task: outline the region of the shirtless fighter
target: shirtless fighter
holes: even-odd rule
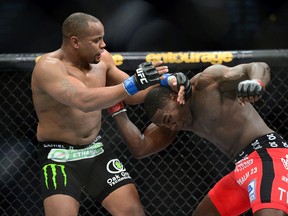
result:
[[[135,74],[130,77],[116,67],[110,53],[105,49],[106,45],[104,41],[104,27],[98,19],[88,14],[82,13],[74,13],[66,18],[62,26],[63,41],[60,49],[43,55],[37,62],[33,71],[31,83],[33,102],[39,122],[38,123],[37,132],[39,159],[41,169],[41,185],[44,202],[44,208],[46,216],[56,216],[60,215],[67,216],[78,215],[81,191],[84,187],[88,194],[104,206],[112,215],[139,216],[145,215],[144,210],[140,202],[137,190],[131,178],[125,168],[112,152],[108,145],[104,144],[99,133],[101,126],[101,110],[106,108],[124,99],[126,104],[137,104],[143,102],[147,89],[160,83],[160,76],[168,71],[167,66],[161,66],[162,62],[153,64],[146,62],[140,65]],[[162,81],[167,85],[166,77]]]
[[[151,90],[147,95],[144,102],[146,113],[153,123],[148,126],[142,135],[138,129],[128,118],[125,112],[119,112],[114,117],[120,132],[134,157],[143,158],[160,151],[172,143],[178,131],[183,130],[191,131],[212,143],[235,162],[235,170],[221,179],[209,192],[200,203],[192,216],[238,216],[252,208],[254,216],[286,216],[288,212],[287,196],[288,186],[287,182],[288,170],[287,162],[288,154],[288,143],[276,132],[269,128],[251,104],[259,100],[270,80],[270,67],[264,62],[254,62],[230,67],[219,65],[213,65],[191,78],[190,82],[192,86],[192,95],[183,106],[175,101],[177,94],[166,87],[158,87]],[[246,179],[242,178],[246,173],[250,173]]]

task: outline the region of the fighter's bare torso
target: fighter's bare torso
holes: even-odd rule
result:
[[[90,64],[92,67],[85,69],[81,69],[64,60],[64,54],[60,50],[56,51],[42,56],[39,61],[33,72],[32,79],[33,98],[35,109],[37,113],[39,121],[37,131],[37,137],[39,141],[60,141],[72,144],[86,144],[92,142],[97,135],[101,127],[101,110],[89,112],[84,112],[79,109],[64,104],[54,99],[43,90],[38,80],[42,75],[42,67],[49,66],[52,71],[54,66],[56,71],[60,68],[59,73],[65,73],[71,79],[76,79],[81,81],[82,84],[88,88],[95,87],[104,87],[106,83],[106,75],[107,69],[105,64],[101,61],[97,64]],[[65,86],[65,79],[60,81]],[[66,93],[69,94],[68,90]]]
[[[228,156],[232,158],[238,153],[247,145],[256,138],[262,135],[272,132],[262,119],[254,108],[250,103],[240,104],[237,98],[237,85],[231,81],[226,83],[223,75],[226,69],[225,66],[214,66],[192,78],[191,82],[193,86],[193,97],[190,104],[193,118],[193,123],[190,127],[190,130],[214,144],[223,152]]]

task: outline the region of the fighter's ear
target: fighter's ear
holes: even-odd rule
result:
[[[79,48],[79,41],[78,37],[74,36],[73,35],[70,39],[70,42],[73,47],[77,49]]]

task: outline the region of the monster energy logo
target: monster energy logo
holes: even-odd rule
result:
[[[65,165],[55,164],[48,164],[42,167],[43,170],[45,181],[46,188],[49,189],[48,179],[49,179],[47,171],[49,167],[51,168],[52,176],[52,180],[54,188],[55,189],[57,189],[57,167],[60,168],[61,173],[63,177],[64,185],[65,187],[67,183],[67,176],[65,170]]]

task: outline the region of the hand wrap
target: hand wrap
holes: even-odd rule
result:
[[[143,90],[160,82],[160,76],[155,68],[151,62],[145,62],[141,64],[140,64],[137,69],[135,74],[127,79],[123,82],[125,90],[129,95],[133,95],[137,93],[138,91]]]
[[[128,111],[125,109],[124,103],[121,101],[116,104],[108,108],[107,109],[108,113],[113,117],[120,113]]]
[[[238,85],[238,97],[242,97],[244,98],[252,96],[253,97],[257,96],[261,97],[264,94],[265,90],[265,86],[263,82],[257,79],[252,79],[254,80],[247,80],[241,81]]]

